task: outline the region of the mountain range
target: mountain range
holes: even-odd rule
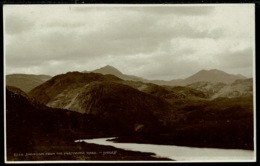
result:
[[[45,151],[47,147],[57,147],[52,139],[72,145],[64,140],[69,137],[71,142],[76,139],[99,137],[118,137],[117,141],[172,145],[201,147],[253,149],[254,145],[253,134],[254,129],[253,84],[253,79],[237,75],[233,75],[217,70],[203,70],[183,80],[177,80],[186,85],[158,85],[149,80],[141,81],[138,77],[126,75],[111,66],[106,66],[91,72],[69,72],[51,77],[38,78],[39,76],[24,75],[16,85],[23,84],[23,80],[37,82],[37,86],[26,92],[16,86],[10,86],[9,80],[6,87],[7,148],[8,156],[13,159],[13,153],[26,152],[31,149]],[[58,149],[67,150],[64,143]],[[34,81],[36,77],[42,81]],[[42,147],[41,141],[45,141]]]
[[[229,98],[253,98],[253,79],[241,79],[229,84],[224,83],[198,82],[184,86],[163,86],[150,83],[145,83],[138,81],[124,80],[111,74],[103,74],[91,72],[90,73],[72,72],[58,75],[54,77],[33,89],[28,94],[30,97],[49,107],[69,110],[85,114],[99,116],[109,121],[113,119],[118,119],[115,117],[120,117],[117,122],[119,124],[128,126],[132,126],[130,130],[134,130],[134,126],[138,125],[145,126],[150,126],[152,125],[147,119],[159,122],[170,123],[180,115],[176,115],[176,110],[181,105],[198,103],[202,103],[216,99],[220,97]],[[113,74],[119,73],[113,70]],[[127,125],[123,123],[127,121]]]
[[[95,73],[108,74],[114,75],[126,81],[123,83],[133,87],[143,92],[159,96],[163,96],[167,98],[167,100],[173,100],[190,97],[194,98],[208,98],[212,99],[220,97],[230,97],[249,96],[253,95],[253,79],[249,77],[249,79],[244,76],[239,74],[235,75],[226,73],[226,72],[215,69],[207,70],[202,70],[184,79],[178,79],[169,81],[153,80],[149,80],[142,78],[134,76],[124,74],[117,69],[108,65],[98,69],[91,71]],[[197,92],[194,91],[197,90]]]
[[[95,73],[107,74],[111,74],[116,76],[124,80],[128,80],[139,81],[147,83],[152,83],[160,85],[168,85],[172,86],[181,85],[183,86],[197,82],[204,81],[212,83],[216,83],[220,82],[225,83],[231,83],[238,79],[246,79],[246,77],[242,75],[238,74],[239,75],[229,74],[223,71],[215,69],[207,70],[201,70],[193,75],[188,77],[184,79],[174,79],[169,81],[161,80],[150,80],[135,76],[129,75],[124,74],[117,69],[109,65],[108,65],[98,69],[91,71]]]
[[[235,75],[229,74],[219,70],[214,69],[210,70],[202,70],[189,77],[185,79],[179,80],[166,81],[152,80],[142,79],[144,78],[124,74],[117,69],[108,65],[90,72],[82,72],[93,76],[90,78],[86,78],[90,81],[100,81],[97,77],[101,78],[101,75],[107,75],[106,77],[117,81],[140,91],[157,97],[161,97],[167,101],[172,102],[178,100],[191,98],[196,99],[212,99],[220,97],[230,97],[249,96],[253,94],[253,80],[245,77],[241,75]],[[38,86],[51,79],[53,77],[45,75],[17,74],[6,75],[6,85],[16,87],[27,93]],[[65,83],[70,85],[70,82],[78,81],[77,75],[81,72],[67,72],[69,73],[73,73],[68,83],[65,81],[61,81],[59,84]],[[62,86],[57,86],[55,90],[58,93],[60,88],[63,91]],[[80,87],[70,87],[72,89],[76,89]],[[62,75],[56,75],[55,77],[62,77]],[[90,74],[92,73],[102,74],[100,75]],[[41,96],[41,100],[43,97],[44,92]],[[56,96],[57,100],[59,99],[59,96]],[[69,101],[74,98],[68,98]],[[62,93],[67,93],[65,91]]]
[[[216,83],[224,83],[229,84],[239,79],[246,79],[246,77],[238,74],[238,75],[229,74],[225,72],[216,69],[208,70],[202,70],[198,72],[191,76],[184,79],[174,79],[169,81],[161,80],[150,80],[136,76],[124,74],[117,69],[112,66],[108,65],[92,71],[89,72],[86,71],[82,72],[84,73],[90,73],[90,72],[104,74],[108,74],[113,75],[121,79],[126,80],[139,81],[145,83],[151,83],[159,85],[178,86],[184,86],[198,82],[205,81],[203,82]],[[28,92],[39,85],[53,77],[47,75],[43,75],[21,74],[8,74],[10,75],[6,75],[6,85],[10,86],[14,86],[19,88],[25,92]]]
[[[105,137],[113,135],[117,137],[126,136],[138,142],[204,147],[239,148],[252,149],[253,145],[252,132],[253,134],[253,96],[249,94],[244,96],[232,95],[228,97],[224,97],[211,99],[201,85],[193,86],[162,86],[150,83],[146,83],[127,80],[123,80],[111,74],[106,75],[94,73],[69,72],[64,74],[56,75],[49,80],[36,87],[27,94],[13,87],[7,87],[7,110],[8,134],[12,141],[11,147],[19,148],[16,141],[17,136],[24,135],[22,140],[31,143],[25,140],[31,140],[27,131],[29,128],[35,139],[40,138],[45,135],[56,133],[61,135],[80,133],[80,135],[93,135]],[[225,84],[220,90],[227,86],[237,89],[241,87],[245,87],[243,91],[251,91],[252,80],[238,80],[231,84]]]

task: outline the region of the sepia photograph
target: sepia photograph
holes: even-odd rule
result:
[[[161,162],[165,163],[192,162],[256,162],[256,116],[255,87],[255,4],[243,4],[109,4],[17,5],[3,5],[4,63],[4,117],[5,163],[72,163]]]

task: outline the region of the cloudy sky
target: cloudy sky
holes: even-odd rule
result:
[[[90,71],[108,65],[114,66],[124,73],[143,77],[149,79],[161,79],[168,80],[182,78],[192,75],[202,69],[219,69],[232,74],[242,74],[248,77],[252,77],[253,69],[254,45],[254,19],[254,5],[249,4],[218,5],[213,5],[148,5],[144,6],[138,5],[69,5],[4,5],[4,41],[6,74],[15,73],[42,74],[55,75],[72,71]]]

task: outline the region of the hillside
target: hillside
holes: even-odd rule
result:
[[[12,86],[6,86],[6,90],[9,91],[10,91],[15,94],[22,96],[28,99],[29,99],[29,96],[26,94],[28,93],[26,93],[20,89],[16,87]]]
[[[66,93],[67,90],[70,90],[76,92],[78,88],[79,89],[85,86],[89,83],[95,81],[120,81],[121,79],[112,75],[107,75],[105,76],[101,74],[93,73],[88,73],[72,72],[68,72],[68,73],[55,76],[51,79],[47,81],[39,86],[33,89],[29,92],[29,95],[35,98],[39,101],[45,104],[46,104],[51,100],[56,97],[60,94]]]
[[[129,81],[124,81],[122,83],[130,86],[142,92],[158,97],[165,100],[173,105],[179,102],[185,103],[186,102],[192,100],[204,100],[208,99],[208,96],[203,92],[199,90],[193,88],[182,86],[161,86],[154,84],[150,83],[146,83]]]
[[[203,93],[209,97],[209,99],[214,99],[220,97],[234,98],[239,97],[244,97],[253,96],[253,80],[252,78],[250,79],[245,79],[237,80],[232,83],[228,84],[220,83],[202,82],[198,82],[191,84],[187,85],[187,87],[190,87],[194,89],[202,91]]]
[[[142,128],[151,127],[155,130],[154,126],[159,126],[159,121],[169,121],[169,115],[171,114],[172,106],[164,100],[158,97],[142,92],[127,85],[121,84],[122,80],[116,77],[109,75],[104,75],[93,73],[86,73],[72,72],[66,74],[55,76],[50,80],[31,91],[29,95],[34,98],[50,107],[66,109],[90,115],[95,115],[101,117],[107,121],[111,122],[111,125],[118,125],[127,127],[130,131],[135,130],[133,126],[142,126]]]
[[[19,88],[25,92],[27,93],[31,90],[37,86],[50,79],[52,77],[48,75],[41,75],[23,74],[9,74],[11,75],[6,75],[6,85],[9,86],[13,86]]]
[[[211,97],[213,98],[222,97],[232,98],[239,97],[248,97],[253,96],[253,79],[244,79],[242,80],[237,80],[233,82],[233,83],[226,86],[221,89],[215,94]]]

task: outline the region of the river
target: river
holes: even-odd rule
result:
[[[255,161],[255,155],[254,151],[247,150],[231,149],[206,148],[187,147],[183,146],[165,145],[146,144],[132,143],[119,143],[111,141],[108,141],[108,139],[114,139],[112,138],[97,138],[93,139],[82,139],[74,141],[76,142],[83,142],[96,144],[101,145],[106,145],[121,149],[134,151],[147,152],[153,153],[158,157],[164,157],[169,158],[173,160],[180,161],[203,162],[226,162]]]

